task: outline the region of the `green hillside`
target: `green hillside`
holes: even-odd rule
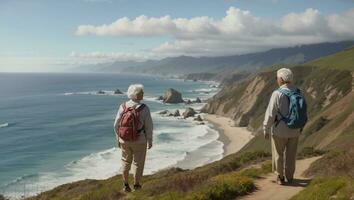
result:
[[[306,63],[305,65],[316,66],[320,67],[338,69],[349,70],[354,71],[354,46],[352,47],[344,50],[338,53],[323,57]]]
[[[297,200],[308,199],[352,199],[354,191],[354,184],[353,174],[354,164],[353,160],[354,152],[353,147],[354,135],[354,46],[341,52],[312,61],[300,66],[290,66],[294,74],[295,80],[294,84],[300,88],[305,95],[308,102],[309,121],[300,137],[298,152],[300,156],[305,152],[327,152],[326,155],[311,166],[307,173],[308,174],[316,177],[307,188],[291,199]],[[203,110],[208,113],[224,115],[233,118],[238,126],[247,126],[257,135],[238,153],[241,154],[251,151],[263,151],[270,152],[270,141],[263,138],[262,131],[262,124],[266,108],[271,94],[277,87],[275,81],[276,71],[280,66],[276,65],[260,72],[246,81],[240,83],[236,83],[223,88],[221,92],[213,98]]]
[[[354,100],[354,96],[352,90],[353,85],[354,55],[354,46],[343,51],[313,61],[301,66],[292,66],[291,68],[294,74],[294,84],[301,89],[305,95],[308,102],[309,121],[301,137],[299,152],[302,148],[309,147],[317,149],[328,149],[345,148],[351,145],[350,141],[354,141]],[[233,84],[227,86],[212,99],[208,103],[203,109],[204,112],[222,115],[229,117],[235,120],[236,125],[243,126],[247,126],[254,131],[258,135],[240,152],[259,150],[270,151],[269,141],[265,141],[261,134],[264,115],[271,94],[277,87],[275,82],[276,70],[281,65],[270,67],[266,70],[259,71],[259,73],[245,81]]]
[[[232,199],[246,194],[255,190],[256,188],[253,181],[261,175],[271,171],[271,166],[269,161],[264,161],[269,159],[269,154],[262,152],[253,152],[237,156],[234,154],[228,156],[219,161],[191,170],[185,170],[178,168],[174,168],[158,172],[152,175],[144,176],[142,190],[127,194],[122,191],[122,180],[121,175],[114,176],[106,180],[85,180],[63,185],[34,197],[28,198],[28,200],[65,200],[69,199],[82,200],[105,200],[128,199],[134,199],[139,200],[143,199],[160,200],[180,199],[199,200],[205,200],[212,199],[217,200]],[[256,163],[262,163],[257,167],[251,167]]]

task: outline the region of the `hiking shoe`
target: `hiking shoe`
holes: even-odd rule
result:
[[[287,182],[290,184],[294,183],[293,182],[293,178],[287,178]]]
[[[134,190],[138,190],[142,188],[143,187],[139,184],[136,184],[132,187],[134,187]]]
[[[284,185],[285,181],[284,177],[280,177],[278,174],[277,180],[277,184],[282,185]]]
[[[126,192],[131,192],[132,191],[129,185],[130,184],[124,184],[124,186],[123,191]]]

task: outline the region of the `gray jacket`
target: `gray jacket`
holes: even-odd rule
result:
[[[275,136],[286,138],[297,137],[301,134],[300,129],[291,129],[287,126],[285,122],[281,120],[278,124],[277,125],[277,120],[281,119],[281,115],[285,116],[288,114],[289,106],[289,102],[288,97],[277,90],[275,90],[272,94],[266,111],[264,120],[263,125],[263,129],[265,136],[266,134],[277,135]],[[294,90],[297,88],[292,85],[286,84],[280,87],[280,88],[284,88],[290,90]],[[279,111],[281,114],[280,116]]]
[[[119,138],[117,132],[116,135],[117,141],[119,141],[119,143],[151,143],[152,145],[153,128],[153,124],[150,111],[147,105],[146,104],[142,111],[141,109],[140,116],[140,125],[137,129],[142,129],[144,125],[144,131],[141,132],[137,140],[132,142],[128,142],[123,140]],[[123,111],[123,107],[124,106],[120,105],[114,123],[114,128],[115,132],[119,127],[119,123],[117,123],[120,118]],[[137,109],[142,104],[131,100],[126,102],[126,106],[128,107],[137,106]]]

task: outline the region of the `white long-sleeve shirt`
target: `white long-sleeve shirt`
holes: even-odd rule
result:
[[[152,144],[153,136],[153,123],[150,111],[147,105],[145,105],[145,106],[140,112],[140,122],[141,122],[138,128],[138,130],[143,128],[144,126],[144,131],[141,131],[136,141],[125,141],[118,137],[118,135],[116,132],[117,141],[119,141],[119,143],[145,143],[147,142]],[[119,124],[118,122],[120,118],[123,111],[123,107],[124,106],[120,105],[114,122],[114,131],[118,130]],[[140,102],[136,102],[132,100],[128,100],[130,101],[125,102],[126,107],[129,107],[136,106],[137,109],[141,104]]]
[[[289,138],[294,137],[296,137],[300,135],[300,129],[290,129],[284,121],[282,119],[276,126],[276,121],[280,120],[281,119],[281,115],[283,116],[287,116],[289,109],[289,101],[288,97],[276,89],[272,94],[266,111],[264,120],[263,124],[263,128],[264,134],[268,134],[275,135],[279,137]],[[282,89],[293,90],[297,88],[291,85],[286,84],[279,87]]]

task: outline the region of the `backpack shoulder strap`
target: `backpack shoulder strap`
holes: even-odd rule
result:
[[[140,105],[137,109],[136,107],[137,112],[139,112],[143,110],[146,106],[145,104],[140,104]]]
[[[287,89],[279,88],[278,91],[283,94],[287,96],[288,97],[290,97],[292,93],[292,91]]]
[[[125,101],[122,105],[123,111],[122,113],[125,113],[129,111],[130,107],[127,106]]]
[[[281,88],[277,89],[277,91],[278,91],[286,96],[288,99],[290,101],[290,96],[292,95],[292,91],[287,89]],[[280,111],[278,109],[278,114],[279,114],[281,118],[280,119],[276,119],[275,123],[275,127],[276,125],[277,127],[280,122],[281,121],[285,119],[286,119],[286,117],[282,115]],[[289,101],[289,105],[290,103]]]

